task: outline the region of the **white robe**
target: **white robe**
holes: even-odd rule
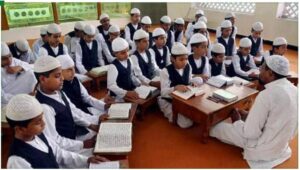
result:
[[[271,168],[276,166],[288,159],[291,155],[291,151],[289,145],[290,140],[296,135],[298,124],[298,115],[297,88],[285,78],[271,82],[265,85],[266,89],[259,93],[253,105],[245,122],[241,120],[237,121],[232,124],[231,123],[221,122],[211,129],[210,136],[215,137],[226,143],[228,143],[240,147],[244,149],[244,160],[245,158],[251,168]]]
[[[68,50],[70,56],[74,59],[75,59],[76,46],[78,42],[79,44],[80,38],[75,36],[73,37],[68,36],[70,35],[66,35],[64,39],[64,43],[66,46]]]
[[[113,58],[113,53],[112,55],[107,44],[102,34],[100,33],[99,33],[95,36],[95,40],[99,43],[97,44],[101,44],[102,50],[108,62],[108,63],[112,63],[115,58],[114,56]]]
[[[34,42],[32,46],[32,50],[35,60],[39,57],[39,51],[42,46],[43,44],[44,46],[44,42],[43,42],[42,38],[37,39],[35,42]]]

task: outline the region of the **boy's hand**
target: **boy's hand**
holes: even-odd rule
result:
[[[91,124],[87,127],[90,129],[98,133],[99,129],[99,125]]]
[[[11,74],[15,74],[20,72],[24,69],[20,66],[14,66],[12,67],[7,67],[6,69],[7,73]]]
[[[126,96],[125,94],[125,98],[129,98],[130,99],[135,100],[139,99],[138,93],[137,93],[134,91],[127,91]]]
[[[179,91],[182,92],[186,92],[190,90],[187,86],[183,85],[177,85],[177,87],[176,85],[174,89]]]
[[[115,103],[115,98],[109,95],[106,95],[104,98],[104,102],[107,104],[111,104]]]
[[[83,141],[83,148],[94,148],[96,141],[96,136],[95,136],[90,139],[86,139],[88,140]]]
[[[109,161],[107,158],[96,155],[92,155],[94,156],[89,157],[87,162],[90,163],[98,164],[102,162],[106,162]]]
[[[204,74],[200,74],[202,75],[198,75],[204,80],[202,81],[207,81],[209,78],[209,76]]]
[[[159,89],[160,89],[160,81],[152,81],[148,84],[151,86],[153,86]]]
[[[101,122],[107,120],[109,116],[106,112],[105,114],[102,114],[99,118],[99,122]]]
[[[247,76],[253,78],[254,78],[258,77],[257,73],[256,75],[255,72],[252,72],[252,73]]]

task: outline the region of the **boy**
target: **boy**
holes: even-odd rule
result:
[[[188,85],[192,84],[196,86],[200,85],[202,83],[202,79],[200,77],[196,77],[192,78],[192,72],[191,68],[188,63],[188,51],[184,45],[176,42],[173,47],[171,51],[172,55],[172,63],[162,70],[160,74],[161,86],[161,96],[158,100],[159,106],[165,117],[168,118],[169,122],[172,122],[172,103],[169,102],[170,96],[169,96],[173,91],[177,90],[183,92],[189,91]],[[192,126],[193,122],[189,119],[180,114],[178,114],[177,124],[182,128],[187,128]]]
[[[141,28],[141,24],[139,23],[140,21],[140,10],[137,8],[132,8],[130,12],[130,23],[128,23],[125,27],[125,37],[126,41],[130,44],[129,45],[131,49],[134,43],[133,40],[133,36],[136,30],[140,29]]]
[[[96,28],[92,25],[86,25],[84,28],[84,37],[80,39],[80,40],[76,47],[76,51],[75,55],[76,59],[76,67],[78,70],[79,74],[87,75],[88,76],[93,77],[89,73],[90,70],[96,67],[103,66],[104,64],[102,53],[102,49],[101,44],[97,41],[95,39],[96,32]]]
[[[195,15],[195,19],[192,23],[191,21],[187,26],[187,28],[185,34],[185,36],[187,41],[187,43],[193,34],[193,27],[195,23],[196,23],[201,16],[204,16],[204,11],[202,10],[197,10],[196,14]]]
[[[30,64],[33,64],[35,60],[34,56],[30,48],[27,40],[23,39],[17,41],[16,42],[9,45],[8,46],[13,57],[22,61],[26,62]]]
[[[110,105],[110,103],[108,104],[89,95],[88,92],[75,75],[74,61],[72,60],[70,56],[66,55],[62,55],[57,57],[61,65],[62,69],[62,74],[64,78],[63,87],[62,89],[64,92],[75,106],[85,112],[93,115],[97,115],[99,116],[103,114]]]
[[[218,43],[212,45],[211,54],[212,58],[209,61],[209,69],[210,77],[215,76],[221,75],[226,76],[226,72],[224,60],[225,52],[225,48],[222,44]]]
[[[261,38],[261,34],[263,31],[263,24],[260,22],[255,22],[252,26],[251,33],[252,34],[247,37],[251,40],[252,43],[251,50],[250,54],[255,57],[259,57],[262,56],[263,52],[263,39]]]
[[[234,25],[235,23],[236,18],[235,13],[231,12],[226,14],[224,19],[231,22],[232,26],[231,25],[232,30],[229,36],[230,38],[231,36],[234,40],[236,37],[237,31],[237,27]],[[222,32],[222,27],[218,27],[216,32],[216,36],[219,37],[221,36]]]
[[[75,59],[75,52],[76,48],[75,48],[77,43],[79,43],[79,41],[82,37],[83,39],[83,29],[85,25],[82,21],[77,21],[74,26],[74,30],[65,35],[64,40],[64,44],[67,46],[68,50],[70,56]]]
[[[20,169],[29,169],[36,168],[34,169],[55,168],[87,168],[89,163],[98,163],[109,160],[102,157],[96,156],[88,157],[84,156],[71,152],[62,149],[56,144],[54,140],[43,134],[43,131],[45,127],[45,123],[43,119],[43,109],[40,103],[33,97],[29,95],[24,94],[20,94],[13,97],[9,103],[7,109],[6,118],[10,126],[14,131],[14,138],[10,148],[9,159],[8,157],[7,168]]]
[[[22,93],[26,93],[28,94],[33,92],[35,86],[37,81],[36,80],[33,72],[29,64],[13,57],[12,56],[8,47],[6,43],[5,42],[1,42],[1,99],[2,109],[14,95]]]
[[[62,31],[61,30],[60,26],[54,23],[49,25],[48,26],[47,28],[48,42],[43,45],[40,49],[39,52],[39,56],[47,56],[49,55],[53,57],[57,57],[59,55],[68,54],[68,50],[66,46],[60,42],[61,34]]]
[[[205,81],[207,81],[209,77],[209,64],[207,56],[206,58],[207,50],[207,42],[208,44],[207,38],[203,35],[199,33],[197,33],[193,35],[190,40],[190,44],[193,51],[193,54],[190,54],[188,57],[188,61],[192,69],[192,73],[194,77],[200,77]]]
[[[234,70],[234,74],[228,76],[235,76],[236,73],[237,76],[248,79],[254,78],[258,78],[258,74],[254,71],[250,73],[248,73],[249,70],[254,69],[258,69],[255,64],[253,57],[250,53],[251,47],[252,44],[250,39],[245,37],[240,40],[240,44],[238,53],[233,57],[232,62]]]
[[[39,50],[41,47],[43,45],[48,42],[47,27],[44,27],[44,26],[40,28],[40,38],[35,41],[32,46],[34,57],[36,59],[38,58]]]
[[[112,50],[112,41],[116,38],[120,36],[120,30],[119,26],[115,25],[114,25],[110,26],[110,27],[108,31],[109,33],[109,39],[104,41],[105,42],[101,41],[102,43],[103,50],[103,54],[102,54],[104,58],[103,58],[105,65],[111,64],[115,58],[115,57]]]
[[[166,32],[167,36],[166,44],[169,49],[170,51],[175,41],[174,33],[171,29],[170,31],[171,22],[171,18],[168,16],[163,16],[162,18],[161,16],[160,23],[160,27]]]
[[[123,101],[123,98],[128,98],[134,100],[140,99],[138,95],[134,90],[136,87],[141,85],[141,82],[134,76],[134,72],[132,63],[128,56],[129,45],[125,39],[117,37],[112,43],[112,49],[116,58],[109,66],[108,70],[107,79],[107,88],[109,89],[111,96],[115,96],[117,101]]]
[[[283,37],[276,37],[273,42],[272,49],[263,54],[263,58],[261,64],[263,64],[265,62],[266,58],[267,58],[272,55],[279,55],[283,56],[287,50],[287,46],[288,44],[287,40]]]
[[[109,38],[109,29],[111,25],[110,24],[110,19],[108,14],[104,13],[99,16],[99,20],[101,24],[101,26],[100,24],[97,28],[98,33],[102,34],[103,37],[106,42]]]
[[[171,64],[170,55],[170,53],[168,48],[166,45],[166,35],[165,31],[161,28],[155,28],[153,32],[153,39],[155,44],[149,49],[150,52],[152,56],[155,56],[155,60],[157,65],[161,70],[170,64]]]
[[[184,22],[183,18],[178,18],[174,21],[173,30],[174,34],[175,42],[181,42],[181,43],[183,42],[183,38],[184,26],[185,22]]]
[[[232,58],[236,53],[235,39],[230,36],[232,31],[232,23],[228,20],[226,20],[221,23],[221,36],[217,38],[217,42],[222,44],[225,48],[225,52],[226,60],[228,60],[230,61]],[[228,62],[229,65],[231,62]]]
[[[153,43],[152,32],[150,32],[150,30],[152,22],[150,17],[148,16],[144,16],[141,21],[141,28],[149,34],[149,47],[152,47]]]
[[[153,78],[160,75],[159,74],[160,70],[156,64],[154,56],[152,56],[148,49],[149,43],[149,37],[148,33],[141,29],[135,32],[134,37],[133,37],[136,44],[136,50],[130,58],[132,59],[135,74],[142,83],[145,84],[159,88],[160,88],[160,84],[159,81],[152,81]]]

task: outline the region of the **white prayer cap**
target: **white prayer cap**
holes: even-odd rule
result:
[[[225,21],[222,21],[221,26],[221,28],[231,28],[232,26],[232,25],[231,21],[227,20],[223,20]]]
[[[190,40],[190,44],[194,44],[198,43],[207,42],[208,41],[206,37],[200,33],[195,33],[197,34],[193,34]]]
[[[140,10],[137,8],[132,8],[130,14],[140,14]]]
[[[142,24],[150,24],[148,25],[152,24],[151,18],[148,16],[144,16],[141,21]]]
[[[207,29],[207,27],[206,23],[202,21],[199,21],[197,22],[193,25],[194,30],[195,29]]]
[[[216,43],[212,45],[212,47],[211,51],[215,53],[221,54],[225,53],[225,47],[220,43]]]
[[[200,9],[196,11],[196,15],[200,15],[198,14],[203,15],[204,15],[204,11]]]
[[[24,52],[28,51],[30,47],[29,46],[28,41],[24,39],[20,39],[22,40],[15,41],[17,42],[15,43],[17,48],[21,51]]]
[[[118,52],[124,50],[129,47],[129,45],[127,41],[124,39],[119,37],[115,39],[112,41],[112,49],[114,52]]]
[[[2,57],[6,56],[10,54],[10,51],[8,46],[5,42],[1,42],[1,57]]]
[[[172,45],[171,54],[174,55],[188,55],[188,53],[189,53],[187,48],[181,43],[179,42],[175,42],[173,46]]]
[[[47,33],[47,28],[48,27],[44,26],[40,28],[40,35],[46,35]]]
[[[37,73],[44,73],[52,70],[57,68],[61,66],[60,62],[55,58],[51,56],[40,56],[42,57],[37,57],[39,58],[35,61],[34,66],[34,72]]]
[[[237,17],[235,15],[235,13],[231,12],[229,14],[228,12],[225,16],[225,19],[233,18]]]
[[[177,24],[184,24],[185,23],[183,18],[176,18],[174,22]]]
[[[111,33],[120,32],[120,29],[118,25],[112,25],[111,27],[110,25],[108,32]]]
[[[153,37],[156,37],[162,35],[166,35],[166,32],[161,28],[155,28],[153,32]]]
[[[251,47],[252,45],[252,43],[250,39],[246,37],[245,37],[241,39],[239,43],[239,46],[242,47]]]
[[[271,56],[266,58],[266,64],[270,69],[276,73],[281,75],[283,76],[287,76],[289,73],[289,62],[287,58],[283,56],[277,55],[273,55]]]
[[[59,25],[55,23],[51,23],[53,24],[49,24],[47,28],[47,32],[51,33],[52,34],[61,33],[62,31]]]
[[[84,22],[80,21],[78,21],[77,23],[76,21],[74,28],[78,30],[82,30],[81,31],[83,30],[85,25]]]
[[[278,37],[276,38],[275,38],[273,42],[273,46],[287,45],[287,40],[283,37]]]
[[[88,35],[95,35],[96,34],[96,30],[95,26],[88,24],[86,25],[85,25],[83,30],[85,34],[86,33]]]
[[[73,59],[67,54],[63,54],[65,55],[60,55],[55,58],[60,62],[62,69],[68,69],[72,67],[74,67],[74,64],[75,66]]]
[[[167,24],[171,24],[171,18],[168,16],[162,16],[160,19],[160,21]]]
[[[105,13],[104,13],[100,15],[99,18],[100,21],[105,18],[109,18],[109,15]]]
[[[41,105],[37,100],[36,98],[27,94],[18,94],[11,98],[11,99],[7,105],[6,113],[6,117],[11,120],[16,121],[23,121],[32,119],[42,114],[43,110],[42,106]]]
[[[263,31],[263,23],[261,22],[256,22],[252,25],[252,29],[255,31]]]
[[[145,38],[149,38],[149,34],[145,31],[142,29],[138,29],[140,30],[135,31],[133,38],[135,40],[139,40]]]
[[[200,21],[204,21],[202,22],[207,23],[208,22],[207,17],[203,16],[202,16],[197,20]]]

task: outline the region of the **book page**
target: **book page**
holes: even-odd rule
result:
[[[219,88],[226,84],[226,80],[221,79],[216,76],[209,78],[207,82],[206,83],[208,84],[216,87]]]
[[[239,85],[247,85],[251,82],[249,81],[248,81],[239,77],[235,77],[237,76],[233,77],[232,78],[234,82],[234,84]]]
[[[119,169],[120,167],[120,162],[118,161],[110,161],[108,162],[103,162],[98,164],[92,163],[90,163],[89,168],[90,169]]]
[[[109,118],[107,119],[125,119],[129,117],[129,112],[131,108],[132,104],[130,103],[115,103],[117,104],[112,104],[109,109],[108,112]]]
[[[97,153],[126,153],[131,151],[132,147],[132,123],[122,123],[104,122],[106,123],[101,123],[100,126],[94,151]]]
[[[177,91],[172,92],[173,94],[179,97],[181,97],[181,98],[186,100],[190,98],[196,94],[200,93],[204,94],[200,91],[202,90],[198,87],[195,87],[189,86],[187,87],[191,90],[185,92],[181,92],[176,90]]]
[[[140,98],[145,99],[149,96],[149,94],[157,89],[156,87],[150,86],[140,85],[142,86],[137,87],[135,90],[139,95]]]
[[[221,89],[220,89],[218,90],[217,90],[213,92],[213,96],[219,98],[228,102],[238,99],[236,98],[239,97],[225,90]]]
[[[90,71],[90,73],[96,75],[100,75],[105,74],[108,70],[108,65],[103,66],[94,68]]]

